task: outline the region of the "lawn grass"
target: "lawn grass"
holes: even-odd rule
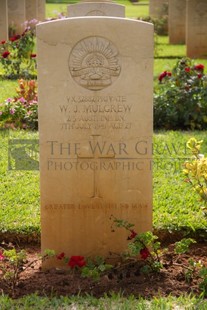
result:
[[[108,309],[113,310],[157,310],[186,309],[191,310],[195,309],[204,310],[207,308],[207,301],[203,299],[190,296],[181,296],[178,298],[170,296],[163,298],[159,298],[155,297],[150,300],[142,299],[143,298],[136,299],[135,297],[131,296],[127,298],[122,297],[121,294],[115,295],[113,293],[111,297],[106,296],[102,298],[98,299],[94,297],[90,296],[80,297],[82,296],[73,297],[69,297],[69,296],[57,298],[55,297],[39,297],[34,294],[15,300],[5,296],[0,297],[0,308],[3,310],[49,310],[53,309],[56,310],[104,310]]]
[[[24,234],[28,234],[32,233],[35,234],[40,232],[40,218],[39,185],[39,171],[18,171],[8,170],[8,139],[38,139],[38,132],[14,131],[0,130],[0,193],[1,191],[0,200],[0,232],[6,233],[19,232]]]

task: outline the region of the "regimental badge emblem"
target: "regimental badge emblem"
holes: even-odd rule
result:
[[[69,57],[69,68],[71,75],[76,82],[81,86],[90,90],[97,91],[105,88],[109,86],[119,77],[121,70],[120,62],[119,58],[118,51],[114,44],[108,40],[102,37],[88,37],[78,42],[73,48]]]

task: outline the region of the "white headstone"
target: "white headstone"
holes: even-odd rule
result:
[[[15,30],[16,34],[20,34],[24,31],[25,27],[24,22],[25,24],[26,18],[26,5],[25,0],[8,0],[8,18],[9,26],[12,26]]]
[[[166,15],[168,15],[168,1],[170,0],[149,0],[149,13],[150,17],[155,18],[161,18]],[[183,0],[179,0],[181,1]]]
[[[38,21],[44,21],[46,17],[46,5],[45,0],[37,0],[38,4],[38,13],[37,17]]]
[[[181,44],[185,43],[186,29],[186,1],[184,0],[169,0],[169,17],[168,21],[169,39],[170,44]]]
[[[100,2],[84,2],[86,3],[82,3],[72,4],[68,6],[68,15],[69,17],[88,16],[104,16],[125,17],[125,6],[114,3]]]
[[[8,38],[8,15],[7,4],[7,0],[1,0],[0,3],[0,41],[7,40]]]
[[[34,19],[38,19],[38,0],[26,0],[26,20],[29,21]]]
[[[124,219],[134,224],[138,232],[148,231],[152,229],[152,187],[151,152],[153,122],[152,113],[153,75],[153,26],[148,23],[122,18],[100,17],[81,17],[43,23],[37,26],[38,82],[40,146],[41,208],[42,251],[49,248],[59,253],[64,252],[69,256],[75,255],[108,257],[110,251],[121,254],[127,247],[127,231],[111,232],[111,214],[120,219]],[[56,259],[51,265],[58,266]]]
[[[187,17],[186,38],[187,52],[187,56],[191,58],[207,58],[207,1],[205,0],[187,0]]]

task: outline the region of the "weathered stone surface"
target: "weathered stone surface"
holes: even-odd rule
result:
[[[125,17],[125,6],[114,3],[100,2],[84,2],[82,3],[72,4],[68,6],[68,15],[69,17],[88,16],[104,16]]]
[[[187,56],[193,58],[207,58],[207,4],[206,0],[187,0],[187,17],[186,38],[187,52]]]
[[[29,21],[34,19],[38,19],[38,0],[26,0],[26,20]]]
[[[44,21],[46,17],[46,5],[45,0],[37,0],[38,2],[37,4],[38,8],[38,12],[37,17],[38,21]]]
[[[26,5],[25,0],[7,0],[8,2],[8,19],[9,25],[13,27],[18,35],[19,34],[20,34],[24,31],[25,27],[24,22],[25,24],[26,16]]]
[[[157,18],[164,17],[162,16],[168,15],[168,1],[170,0],[150,0],[149,5],[149,13],[150,17]]]
[[[184,0],[169,0],[169,17],[168,21],[169,39],[170,44],[183,44],[185,43],[186,29],[186,1]]]
[[[7,40],[8,38],[8,15],[7,4],[7,0],[1,0],[0,3],[0,41]]]
[[[124,229],[112,232],[112,224],[111,215],[133,223],[137,232],[152,230],[152,187],[151,150],[152,136],[153,50],[153,25],[146,23],[122,18],[100,17],[81,17],[49,22],[37,25],[39,114],[41,194],[41,213],[42,251],[49,248],[58,252],[64,252],[69,256],[74,255],[93,256],[100,255],[106,258],[110,252],[122,253],[126,247],[128,233]],[[53,265],[58,263],[54,260]]]

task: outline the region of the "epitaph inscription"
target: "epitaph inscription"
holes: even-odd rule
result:
[[[69,59],[69,66],[70,72],[75,81],[81,86],[90,90],[100,90],[109,86],[115,81],[120,74],[121,69],[119,63],[118,55],[118,51],[116,47],[108,40],[104,38],[98,37],[89,37],[82,40],[76,44],[71,53]]]

